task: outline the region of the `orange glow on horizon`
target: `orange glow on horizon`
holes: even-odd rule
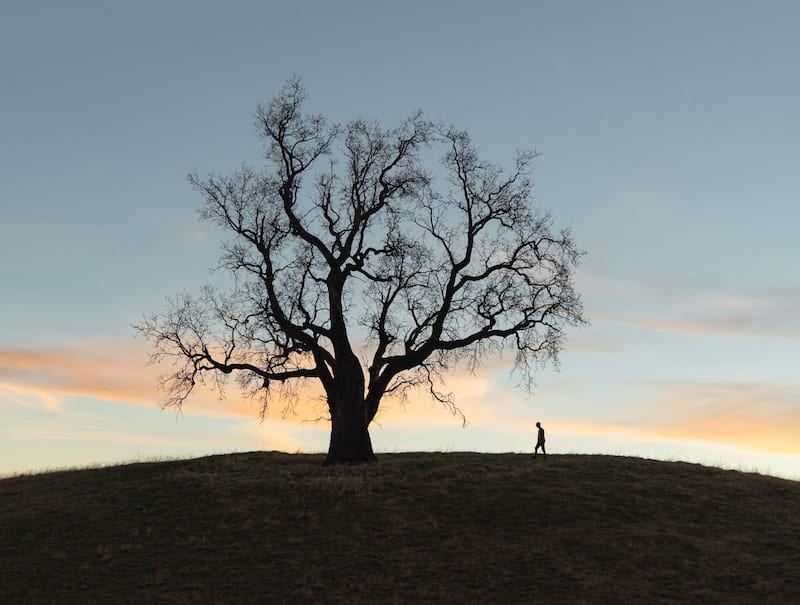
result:
[[[603,436],[615,435],[624,440],[678,440],[722,444],[755,451],[789,454],[800,454],[800,411],[792,393],[785,393],[764,387],[732,384],[685,384],[662,385],[655,397],[643,396],[630,421],[603,422],[562,420],[552,414],[548,423],[562,433]],[[54,352],[0,350],[0,395],[10,404],[60,412],[59,396],[82,396],[154,407],[162,398],[157,386],[158,367],[146,366],[147,353],[144,347],[128,345],[87,345]],[[455,392],[456,403],[466,416],[468,425],[513,433],[530,429],[534,420],[531,407],[500,384],[502,371],[508,369],[508,361],[496,360],[475,375],[462,371],[448,376],[442,390]],[[398,428],[451,428],[460,426],[461,420],[442,405],[432,401],[423,390],[412,393],[408,405],[387,397],[373,425]],[[215,391],[207,388],[197,390],[186,403],[186,411],[236,418],[257,419],[260,403],[244,397],[233,387],[222,402]],[[268,418],[289,420],[296,424],[325,418],[320,386],[310,382],[297,389],[291,411],[284,414],[284,402],[277,399],[270,409]],[[265,443],[281,443],[289,452],[303,449],[297,439],[283,438],[276,432],[253,429]]]

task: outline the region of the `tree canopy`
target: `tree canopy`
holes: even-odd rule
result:
[[[523,387],[530,388],[537,365],[557,361],[567,326],[583,324],[581,301],[573,286],[573,271],[581,255],[567,230],[554,230],[552,216],[532,203],[531,169],[537,153],[520,151],[508,170],[481,159],[467,132],[427,120],[416,112],[392,129],[361,118],[343,125],[329,123],[323,116],[303,114],[305,91],[297,79],[289,81],[270,103],[257,109],[256,126],[264,145],[265,170],[246,167],[232,174],[188,177],[205,200],[201,216],[233,236],[224,247],[221,266],[236,277],[230,290],[204,289],[200,296],[182,295],[171,301],[166,311],[145,318],[137,328],[154,342],[154,358],[173,357],[179,362],[164,378],[166,405],[181,406],[199,382],[235,375],[246,392],[262,395],[262,415],[282,387],[313,379],[323,387],[332,426],[328,462],[361,462],[374,457],[368,429],[385,396],[402,396],[419,387],[455,411],[457,402],[441,388],[441,376],[462,363],[475,372],[489,356],[511,353]]]

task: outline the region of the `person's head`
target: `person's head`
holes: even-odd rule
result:
[[[537,421],[536,423],[536,427],[541,428],[541,426],[540,422]]]

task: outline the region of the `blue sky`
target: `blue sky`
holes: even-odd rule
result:
[[[309,94],[308,107],[338,121],[370,116],[390,125],[416,109],[470,130],[485,159],[507,163],[516,148],[536,148],[535,197],[588,253],[576,277],[591,326],[574,332],[558,371],[543,370],[532,398],[512,388],[506,371],[509,360],[497,360],[475,377],[456,373],[450,382],[470,423],[467,427],[426,400],[388,407],[371,433],[377,451],[434,450],[527,451],[532,445],[535,420],[543,421],[552,452],[604,452],[694,461],[800,477],[800,323],[798,139],[800,132],[800,6],[795,2],[291,2],[75,2],[6,3],[0,13],[0,282],[0,472],[249,449],[325,450],[327,426],[273,416],[261,424],[245,403],[200,396],[180,416],[160,411],[146,344],[136,339],[130,326],[170,296],[211,281],[221,235],[196,217],[201,200],[186,182],[186,174],[232,171],[261,157],[251,115],[293,75],[300,75]]]

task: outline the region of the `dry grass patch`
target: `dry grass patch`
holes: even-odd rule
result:
[[[0,603],[307,603],[529,603],[708,602],[731,603],[800,603],[800,517],[800,483],[695,465],[603,456],[551,456],[546,460],[511,454],[428,453],[383,455],[375,465],[326,468],[320,456],[258,452],[10,478],[0,481]]]

